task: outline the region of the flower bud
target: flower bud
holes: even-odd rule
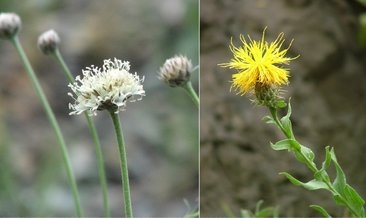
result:
[[[167,59],[162,67],[160,68],[159,79],[163,81],[172,87],[182,86],[186,84],[190,79],[190,77],[192,70],[192,65],[191,60],[184,56],[180,55],[181,56],[174,56],[173,58]]]
[[[9,39],[15,36],[20,29],[21,27],[21,20],[19,16],[17,14],[13,13],[0,13],[0,38],[3,39]]]
[[[60,42],[60,39],[57,33],[53,30],[48,30],[39,36],[38,41],[38,46],[43,53],[47,55],[53,53],[57,48]]]

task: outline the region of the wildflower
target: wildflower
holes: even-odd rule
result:
[[[240,35],[240,39],[243,44],[241,47],[235,47],[231,41],[230,49],[233,54],[233,58],[227,63],[220,64],[220,66],[238,70],[238,72],[232,75],[232,84],[231,88],[238,90],[238,94],[243,95],[254,91],[257,98],[260,104],[279,98],[280,91],[278,87],[285,84],[288,84],[289,71],[281,66],[285,64],[288,65],[290,60],[297,58],[284,57],[291,45],[292,40],[288,48],[280,50],[285,39],[283,39],[284,34],[280,33],[275,41],[269,43],[264,40],[265,31],[264,29],[261,41],[254,41],[248,35],[249,43],[245,40],[244,36]]]
[[[9,39],[15,36],[20,29],[21,27],[21,20],[19,16],[17,14],[13,13],[0,13],[0,38],[3,39]]]
[[[172,87],[183,86],[190,80],[190,78],[192,70],[192,65],[191,60],[190,60],[185,56],[180,55],[178,56],[174,56],[173,58],[167,59],[161,68],[160,67],[159,79],[163,81]]]
[[[144,78],[140,79],[138,75],[129,73],[130,65],[128,61],[122,61],[115,58],[113,62],[109,59],[105,60],[102,69],[94,66],[88,67],[82,71],[84,77],[81,80],[80,76],[76,76],[76,82],[68,84],[69,86],[76,96],[75,98],[72,93],[68,94],[75,99],[75,104],[69,104],[69,108],[73,111],[69,115],[80,114],[85,111],[89,111],[91,114],[96,115],[96,110],[102,110],[106,109],[116,113],[125,109],[127,101],[133,102],[137,100],[141,100],[144,95],[145,97],[145,92],[141,83],[143,82]]]
[[[43,53],[47,55],[54,52],[57,48],[60,42],[60,39],[57,33],[53,30],[48,30],[39,36],[38,41],[38,46]]]

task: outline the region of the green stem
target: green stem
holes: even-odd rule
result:
[[[277,125],[288,139],[296,140],[294,136],[286,131],[278,117],[277,110],[277,108],[271,107],[269,107],[271,114]],[[302,151],[297,149],[295,152],[301,156],[305,162],[305,163],[312,172],[315,173],[319,171],[316,167],[314,163],[305,155],[301,152]]]
[[[95,146],[97,161],[98,170],[100,178],[101,185],[103,197],[103,201],[104,215],[106,217],[111,217],[110,212],[108,198],[108,192],[106,174],[104,168],[105,170],[104,162],[101,145],[96,128],[93,121],[89,115],[85,112],[84,114],[87,121],[88,127],[93,139]],[[71,83],[75,82],[75,80],[72,74],[66,64],[63,58],[58,49],[57,48],[53,54],[52,52],[52,56],[60,66],[62,69],[69,82]]]
[[[189,81],[183,86],[182,86],[187,92],[189,96],[190,96],[197,107],[199,107],[199,98],[196,93],[192,86],[192,85],[191,81]]]
[[[130,193],[129,180],[128,171],[127,160],[124,142],[123,133],[118,114],[115,111],[111,110],[109,110],[113,122],[116,134],[118,145],[120,157],[121,170],[122,184],[122,188],[124,199],[125,214],[127,218],[133,217],[132,212],[132,206]]]
[[[35,74],[25,53],[17,36],[15,36],[10,39],[12,43],[15,47],[23,63],[27,73],[31,80],[32,84],[35,89],[38,96],[46,112],[48,118],[56,135],[58,142],[60,146],[69,182],[71,186],[75,205],[78,217],[82,217],[83,214],[80,203],[80,199],[76,183],[71,166],[71,163],[68,154],[67,148],[64,139],[57,121],[53,112],[48,102],[40,84]]]

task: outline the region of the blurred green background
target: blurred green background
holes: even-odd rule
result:
[[[86,216],[102,216],[102,198],[93,144],[83,116],[69,116],[68,103],[73,100],[66,94],[69,90],[62,72],[51,58],[43,55],[38,49],[36,44],[38,36],[46,30],[53,29],[60,35],[61,41],[60,50],[74,75],[80,74],[82,69],[91,65],[101,66],[104,59],[116,57],[131,62],[131,71],[145,77],[144,87],[146,94],[142,101],[128,104],[126,111],[120,113],[127,148],[132,196],[135,216],[167,216],[171,217],[182,216],[190,209],[184,202],[186,199],[192,208],[198,205],[198,111],[183,89],[169,87],[157,79],[157,72],[166,59],[177,54],[187,55],[192,61],[194,66],[198,64],[199,17],[198,0],[122,0],[95,1],[83,0],[76,1],[68,0],[44,1],[40,0],[16,1],[1,1],[0,3],[0,12],[16,12],[22,18],[22,27],[19,36],[25,50],[39,78],[64,133],[81,196],[81,201]],[[0,40],[0,216],[74,216],[75,212],[72,198],[58,146],[45,114],[14,49],[8,41]],[[107,113],[100,112],[94,119],[100,135],[106,166],[108,180],[110,205],[114,216],[123,216],[119,162],[116,141],[111,121]],[[193,86],[198,90],[198,71],[192,74]]]

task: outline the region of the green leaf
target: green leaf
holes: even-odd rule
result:
[[[284,150],[291,150],[291,144],[289,139],[286,139],[279,141],[274,144],[272,142],[271,145],[272,149],[277,150],[275,151]]]
[[[287,135],[291,136],[291,138],[294,138],[292,128],[292,124],[290,118],[292,111],[290,101],[288,104],[288,109],[287,113],[284,117],[280,118],[282,119],[280,120],[285,132],[286,132]]]
[[[310,207],[317,211],[321,213],[324,217],[331,218],[331,217],[326,210],[322,207],[318,205],[310,205]]]
[[[346,185],[346,178],[344,173],[342,169],[338,163],[334,151],[333,147],[330,151],[331,160],[332,160],[336,168],[336,177],[333,183],[334,188],[339,192],[341,192],[345,189]]]
[[[315,160],[314,159],[314,154],[311,149],[305,146],[301,145],[300,144],[300,149],[301,153],[305,156],[311,161]]]
[[[261,205],[263,204],[263,200],[259,200],[256,205],[255,210],[255,214],[257,214],[260,210]]]
[[[265,208],[259,211],[255,214],[255,217],[259,217],[257,218],[264,217],[269,217],[271,213],[272,214],[274,210],[274,208],[272,207],[269,207]]]
[[[334,189],[340,194],[335,194],[334,197],[335,201],[339,204],[341,204],[346,205],[346,201],[348,204],[356,214],[353,215],[360,216],[364,216],[365,212],[363,206],[365,202],[362,198],[351,186],[347,184],[346,179],[346,177],[341,167],[337,161],[333,148],[330,152],[331,158],[336,168],[336,177],[333,183],[333,185]]]
[[[272,117],[270,116],[266,116],[261,119],[266,123],[271,124],[276,124],[276,123]]]
[[[246,210],[242,209],[244,210],[241,210],[241,212],[240,217],[243,218],[251,218],[252,217],[250,211]]]
[[[322,169],[321,167],[320,171],[326,170],[330,165],[331,161],[331,156],[329,148],[331,147],[327,146],[326,145],[325,152],[326,150],[325,155],[325,159],[323,163],[322,164]]]
[[[346,186],[345,193],[345,197],[351,201],[352,202],[359,207],[362,207],[365,203],[365,202],[362,198],[351,186],[347,184]]]
[[[287,103],[285,101],[281,100],[282,101],[277,101],[275,106],[278,108],[283,108],[287,106]]]
[[[330,147],[328,145],[325,149],[325,159],[322,164],[322,168],[317,172],[314,175],[314,176],[317,180],[321,180],[323,179],[329,181],[330,181],[330,179],[327,172],[325,171],[329,168],[331,161]]]
[[[316,180],[315,179],[308,182],[304,183],[298,180],[289,174],[285,172],[282,172],[281,175],[285,175],[290,181],[292,183],[297,186],[301,186],[308,190],[328,189],[327,185],[324,182]]]

